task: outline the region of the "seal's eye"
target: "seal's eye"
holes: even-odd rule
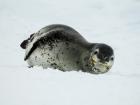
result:
[[[95,51],[94,54],[97,54],[98,52],[99,51]]]
[[[111,58],[112,62],[114,59],[112,56]]]
[[[94,53],[95,55],[98,54],[99,50],[100,49],[96,49]]]

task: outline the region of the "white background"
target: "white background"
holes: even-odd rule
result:
[[[70,1],[64,0],[0,0],[0,105],[140,105],[140,0],[68,0]],[[44,70],[40,67],[31,68],[29,69],[24,61],[24,50],[19,47],[20,43],[25,39],[29,37],[29,35],[37,31],[41,28],[47,25],[56,24],[65,24],[70,26],[74,28],[79,32],[90,42],[96,42],[110,44],[108,45],[112,46],[115,52],[115,63],[112,69],[108,73],[100,75],[95,75],[86,73],[71,71],[73,72],[63,72],[56,70],[50,69]]]

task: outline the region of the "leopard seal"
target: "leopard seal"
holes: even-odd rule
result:
[[[114,61],[114,52],[112,48],[108,45],[103,43],[91,43],[86,40],[81,34],[72,28],[68,26],[60,24],[53,24],[45,27],[41,29],[37,32],[31,35],[28,39],[24,40],[21,44],[21,48],[25,49],[25,56],[24,60],[28,62],[29,67],[37,66],[41,66],[44,68],[51,68],[58,69],[62,71],[73,71],[71,70],[87,72],[94,74],[102,74],[108,72],[112,66]]]

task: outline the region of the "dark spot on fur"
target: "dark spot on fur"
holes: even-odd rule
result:
[[[69,46],[69,43],[67,42],[65,42],[66,46]]]
[[[55,63],[51,63],[51,66],[58,65]]]
[[[35,56],[35,60],[37,60],[37,56]]]
[[[59,53],[56,54],[56,59],[60,60],[59,59]]]
[[[88,64],[86,64],[85,67],[88,67]]]
[[[84,61],[87,61],[88,58],[86,57],[85,56]]]
[[[47,60],[48,63],[51,63],[49,62],[51,61]]]
[[[81,62],[77,61],[75,62],[78,64]]]
[[[59,68],[57,67],[59,66],[55,63],[51,63],[50,66],[51,66],[55,69]]]

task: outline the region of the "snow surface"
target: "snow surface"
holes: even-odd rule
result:
[[[64,0],[0,0],[0,60],[0,105],[140,105],[140,37],[140,0],[68,0],[70,1]],[[63,72],[56,70],[50,69],[44,70],[38,67],[32,68],[29,69],[23,59],[24,57],[24,51],[19,46],[20,43],[31,34],[37,31],[46,25],[55,23],[59,23],[68,25],[73,27],[81,33],[85,38],[91,42],[99,42],[106,43],[110,45],[114,48],[115,54],[115,63],[112,69],[108,73],[100,75],[95,75],[86,73],[71,71],[73,72]]]

